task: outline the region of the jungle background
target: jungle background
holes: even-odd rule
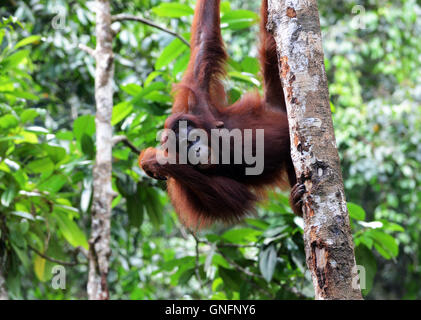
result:
[[[84,254],[88,248],[92,191],[92,169],[95,153],[94,59],[77,47],[79,43],[95,47],[95,14],[92,1],[2,0],[0,10],[0,275],[6,281],[2,288],[10,299],[86,299],[87,260]],[[115,135],[126,135],[132,146],[121,143],[113,147],[113,189],[118,195],[113,202],[109,283],[111,299],[311,299],[314,295],[310,276],[306,269],[302,235],[302,219],[294,216],[288,205],[288,193],[275,191],[259,206],[258,213],[236,226],[219,225],[194,235],[183,228],[168,200],[164,185],[150,179],[138,168],[136,150],[156,145],[156,136],[170,110],[172,85],[180,80],[189,58],[189,48],[178,39],[155,28],[134,21],[116,24],[120,30],[114,41],[115,63],[115,91],[112,123]],[[368,299],[421,299],[421,257],[419,253],[421,228],[421,1],[321,1],[319,7],[330,96],[337,142],[340,154],[358,265],[365,266],[364,296]],[[257,53],[259,1],[222,1],[221,10],[223,36],[230,56],[226,85],[230,101],[236,101],[245,90],[261,89]],[[188,39],[195,1],[132,0],[111,2],[113,14],[128,13],[146,18]],[[62,264],[66,273],[65,289],[53,287],[54,268]]]

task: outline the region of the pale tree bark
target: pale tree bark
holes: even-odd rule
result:
[[[303,197],[303,207],[305,227],[304,232],[305,249],[307,264],[312,276],[316,299],[362,299],[361,292],[356,278],[356,267],[353,244],[341,173],[340,163],[335,140],[330,107],[327,80],[324,65],[320,24],[316,0],[268,0],[269,10],[268,29],[273,33],[277,46],[279,61],[279,69],[286,101],[289,122],[292,158],[299,183],[304,183],[306,191]]]
[[[2,268],[1,262],[2,262],[0,257],[0,300],[8,300],[8,294],[5,285],[5,279]]]
[[[5,238],[7,233],[5,229],[6,224],[5,217],[6,216],[2,215],[0,217],[0,231],[2,235],[0,237],[0,300],[8,300],[9,298],[6,286],[6,257],[7,257],[5,245]]]
[[[89,300],[109,299],[107,279],[109,269],[110,243],[110,227],[111,205],[114,193],[112,189],[111,179],[112,171],[112,130],[111,119],[113,104],[113,92],[114,58],[112,48],[113,33],[111,27],[110,5],[108,0],[96,0],[96,49],[94,50],[84,47],[80,47],[94,56],[96,60],[95,87],[96,113],[96,158],[93,173],[93,197],[91,217],[91,231],[89,257],[89,272],[87,289]]]

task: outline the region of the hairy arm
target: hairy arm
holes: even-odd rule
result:
[[[181,82],[176,88],[177,93],[173,108],[173,113],[178,112],[187,112],[202,115],[208,113],[211,107],[217,105],[224,105],[226,98],[225,92],[220,80],[224,76],[225,72],[224,68],[227,56],[221,34],[220,23],[220,0],[197,0],[191,33],[191,54],[188,67]]]
[[[259,56],[261,68],[261,72],[264,82],[264,101],[271,106],[279,108],[286,113],[286,108],[283,91],[278,68],[278,60],[275,41],[272,35],[267,31],[266,27],[268,19],[268,13],[267,0],[262,0],[260,28],[260,43]]]

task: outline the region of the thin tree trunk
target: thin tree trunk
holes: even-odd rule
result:
[[[5,277],[4,279],[1,257],[0,259],[0,300],[8,300],[8,294],[5,285]]]
[[[96,48],[93,54],[96,60],[95,88],[96,110],[96,159],[93,171],[93,186],[92,221],[90,242],[89,262],[88,295],[89,299],[108,299],[109,295],[107,283],[107,277],[109,268],[110,244],[110,227],[111,205],[113,193],[111,181],[112,167],[112,130],[111,119],[113,104],[113,93],[114,59],[112,49],[113,34],[111,28],[111,22],[110,5],[108,0],[96,0]]]
[[[1,214],[0,219],[0,231],[2,235],[0,237],[0,300],[8,300],[9,298],[8,293],[6,287],[6,273],[5,275],[6,267],[6,263],[5,263],[7,255],[5,251],[6,251],[5,246],[5,238],[7,233],[4,227],[6,226],[6,218],[4,214]]]
[[[280,75],[285,95],[289,122],[291,145],[291,154],[298,180],[306,185],[306,192],[303,198],[303,208],[305,225],[304,238],[307,264],[312,276],[316,299],[362,299],[359,286],[355,280],[356,268],[353,244],[341,173],[340,163],[335,140],[330,107],[327,80],[324,65],[320,24],[316,0],[269,0],[269,17],[268,28],[274,35],[277,45]]]

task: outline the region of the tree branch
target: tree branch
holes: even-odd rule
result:
[[[256,274],[244,268],[232,260],[227,256],[225,254],[218,250],[218,253],[232,266],[239,271],[240,271],[249,276],[259,278],[264,279],[262,275],[258,274]]]
[[[80,246],[79,245],[76,249],[87,259],[89,258],[89,251],[84,248]]]
[[[160,30],[173,36],[179,39],[186,45],[190,48],[190,45],[188,41],[183,37],[175,32],[160,26],[153,22],[144,18],[132,15],[126,14],[120,14],[112,16],[112,20],[113,22],[134,21],[140,22],[147,25]]]
[[[199,261],[199,246],[200,242],[197,236],[192,232],[191,233],[192,235],[195,240],[195,250],[196,254],[195,261],[195,274],[198,281],[201,287],[202,287],[202,281],[200,275],[200,271],[199,266],[200,268]]]
[[[33,251],[38,255],[46,260],[51,261],[51,262],[66,266],[73,266],[77,265],[82,264],[81,262],[77,261],[69,262],[56,259],[48,256],[42,253],[38,250],[33,247],[28,245],[29,249]]]
[[[118,135],[120,136],[115,136],[112,138],[112,142],[113,146],[121,142],[129,148],[130,148],[132,152],[138,155],[140,154],[141,150],[140,150],[129,141],[127,137],[123,135]]]
[[[85,45],[80,43],[78,46],[79,49],[85,52],[91,56],[95,58],[96,53],[95,50]]]

